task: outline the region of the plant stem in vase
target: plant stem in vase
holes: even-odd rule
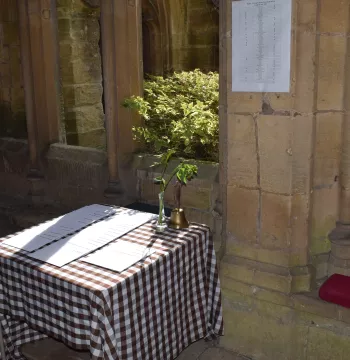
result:
[[[159,212],[158,219],[156,225],[156,231],[159,232],[164,232],[167,226],[165,219],[164,204],[164,191],[163,191],[158,194],[159,200]]]

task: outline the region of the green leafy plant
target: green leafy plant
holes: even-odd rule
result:
[[[177,181],[182,185],[186,185],[188,181],[192,180],[198,174],[198,169],[197,165],[188,164],[183,161],[180,162],[171,173],[167,180],[165,177],[165,173],[167,169],[170,160],[175,153],[175,150],[170,150],[162,155],[159,161],[151,166],[163,166],[162,174],[158,177],[154,178],[154,183],[160,186],[160,192],[165,192],[168,186],[172,179],[176,176]]]
[[[203,160],[218,161],[218,127],[219,81],[218,73],[211,72],[206,74],[198,70],[187,72],[177,72],[167,78],[151,76],[144,82],[144,98],[134,96],[123,101],[124,107],[137,111],[144,119],[144,125],[133,129],[135,139],[145,144],[145,151],[155,154],[160,154],[171,148],[177,157],[189,158]]]
[[[196,165],[189,164],[182,161],[176,166],[167,179],[165,179],[165,174],[170,160],[175,153],[175,150],[169,150],[161,156],[160,161],[151,166],[161,166],[163,167],[161,175],[155,178],[154,179],[154,183],[160,186],[160,192],[161,196],[160,198],[158,223],[162,224],[164,219],[163,218],[163,212],[164,206],[163,197],[164,193],[174,176],[176,176],[175,189],[174,193],[175,197],[176,208],[180,208],[181,188],[185,185],[197,175],[198,169]]]

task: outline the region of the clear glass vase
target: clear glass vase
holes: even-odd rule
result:
[[[165,217],[164,206],[164,192],[160,192],[158,195],[159,199],[159,212],[158,219],[156,225],[156,231],[159,232],[163,232],[166,228],[167,226]]]

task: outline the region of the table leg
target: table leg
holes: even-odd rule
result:
[[[1,322],[0,325],[0,348],[1,358],[2,360],[6,360],[5,348],[3,338],[2,329]]]

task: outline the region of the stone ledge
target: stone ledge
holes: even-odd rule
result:
[[[185,162],[197,164],[198,168],[198,176],[190,182],[194,185],[205,186],[205,184],[210,185],[214,183],[218,183],[219,169],[219,164],[215,163],[199,161],[187,160],[186,158]],[[153,180],[154,175],[157,174],[157,175],[161,173],[161,169],[158,165],[158,167],[150,168],[154,163],[158,162],[160,157],[156,155],[142,154],[138,154],[134,156],[132,167],[138,171],[138,176],[142,179],[149,179]],[[176,166],[180,163],[180,159],[175,159],[170,161],[166,173],[168,176]]]
[[[348,239],[344,239],[340,240],[331,240],[331,252],[334,257],[341,259],[350,259],[350,240]]]
[[[1,151],[18,152],[23,152],[27,153],[28,151],[28,144],[27,140],[21,139],[10,138],[2,137],[4,138],[0,138],[0,149]]]
[[[248,284],[234,279],[221,276],[221,282],[224,296],[229,296],[232,291],[248,297],[248,303],[250,307],[254,305],[254,299],[265,302],[286,307],[303,312],[318,316],[324,318],[342,322],[350,326],[350,309],[341,306],[336,304],[326,302],[318,297],[318,289],[312,291],[307,293],[295,294],[290,295],[264,288],[254,284]],[[221,267],[224,265],[221,262]]]
[[[47,156],[48,160],[57,159],[62,159],[71,161],[75,161],[84,163],[88,163],[104,164],[107,162],[107,156],[104,151],[92,148],[82,147],[63,144],[56,143],[51,145],[48,151]]]
[[[228,238],[226,246],[226,251],[227,255],[237,256],[251,260],[283,267],[306,266],[308,263],[308,254],[306,249],[272,249],[264,248],[257,244],[253,243],[241,242]]]
[[[277,266],[243,258],[226,255],[223,259],[220,266],[223,279],[228,278],[248,284],[267,289],[280,292],[286,294],[297,293],[309,291],[314,275],[311,266],[293,267],[292,268]]]

